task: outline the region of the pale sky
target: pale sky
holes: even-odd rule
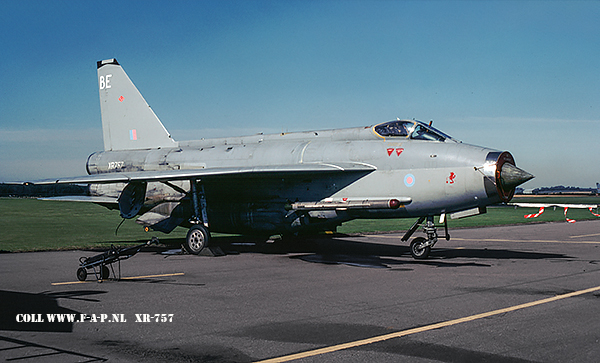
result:
[[[88,155],[103,148],[95,61],[116,57],[176,141],[219,136],[365,126],[399,118],[432,120],[437,128],[464,142],[512,152],[518,166],[537,176],[523,188],[558,185],[589,187],[600,181],[600,1],[291,1],[126,1],[0,1],[0,181],[30,180],[54,177],[84,175]]]

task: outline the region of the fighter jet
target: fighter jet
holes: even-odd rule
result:
[[[193,141],[175,141],[139,92],[115,58],[97,62],[98,80],[101,108],[104,150],[90,155],[86,167],[89,175],[40,181],[41,184],[64,183],[90,184],[91,196],[84,198],[61,198],[67,200],[85,200],[118,210],[124,219],[134,218],[147,229],[169,233],[178,226],[189,228],[184,247],[190,254],[198,254],[211,243],[211,231],[264,236],[287,235],[333,230],[344,222],[361,218],[417,218],[416,222],[402,238],[405,243],[421,226],[426,236],[414,238],[410,244],[410,253],[417,259],[427,258],[439,238],[434,218],[439,215],[449,240],[446,217],[458,218],[485,213],[486,206],[511,200],[517,186],[533,178],[531,174],[517,167],[510,152],[465,144],[434,128],[431,123],[398,119],[369,126],[341,129],[205,139]]]

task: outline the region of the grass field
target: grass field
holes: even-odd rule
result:
[[[103,207],[88,203],[41,201],[34,199],[22,199],[0,198],[0,251],[8,252],[77,249],[104,248],[113,244],[121,246],[130,243],[138,243],[147,241],[153,236],[157,236],[163,242],[178,244],[184,239],[187,230],[180,227],[168,235],[157,232],[144,232],[143,228],[132,220],[126,220],[115,235],[115,231],[121,220],[118,211],[111,211]],[[523,215],[537,212],[536,208],[490,207],[487,214],[459,220],[449,220],[449,228],[469,227],[524,223],[564,221],[563,210],[548,208],[545,213],[535,219],[524,219]],[[359,233],[400,231],[408,229],[414,222],[413,218],[400,220],[357,220],[346,223],[337,230],[341,233]],[[513,202],[600,204],[600,197],[588,196],[558,196],[554,197],[516,197]],[[590,219],[598,219],[586,209],[569,209],[568,218],[579,220]]]
[[[126,220],[115,235],[115,231],[121,220],[119,213],[91,203],[48,201],[42,201],[34,199],[22,199],[0,198],[0,251],[26,251],[55,250],[84,248],[107,247],[111,244],[122,245],[128,242],[148,241],[155,233],[146,233],[140,225],[136,224],[134,220]],[[185,238],[186,231],[181,227],[169,235],[159,233],[158,237]]]

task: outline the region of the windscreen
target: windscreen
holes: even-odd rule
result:
[[[384,137],[388,137],[397,136],[404,137],[408,136],[410,132],[412,132],[415,123],[411,121],[392,121],[381,124],[375,126],[374,131],[379,135]]]
[[[383,137],[408,137],[412,139],[419,140],[444,142],[447,139],[452,139],[451,137],[436,129],[419,121],[406,121],[398,120],[384,123],[377,125],[373,128],[374,132]]]

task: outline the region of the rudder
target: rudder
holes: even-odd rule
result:
[[[176,143],[117,61],[115,58],[97,62],[98,79],[104,144],[104,150],[122,150],[176,147]]]

